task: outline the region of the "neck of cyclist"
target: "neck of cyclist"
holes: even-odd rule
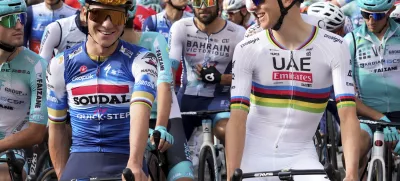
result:
[[[221,29],[225,27],[225,19],[224,21],[221,17],[217,17],[209,24],[204,24],[196,18],[195,17],[195,22],[196,26],[200,31],[204,32],[209,35],[221,31]]]
[[[115,42],[112,46],[108,47],[107,48],[102,46],[96,42],[95,41],[92,37],[93,36],[88,36],[88,38],[86,44],[87,53],[90,55],[97,56],[110,56],[116,49],[118,45],[119,39]]]
[[[246,28],[248,24],[249,18],[250,20],[251,13],[250,13],[246,11],[246,13],[243,17],[242,24],[242,26]]]
[[[13,52],[8,52],[2,49],[0,49],[0,65],[6,62],[6,61],[10,61],[19,53],[17,53],[21,47],[17,47],[15,51]]]
[[[376,32],[372,33],[375,34],[378,39],[381,40],[382,40],[382,39],[384,36],[386,32],[389,27],[389,20],[388,18],[385,24],[382,28],[383,29],[379,31],[381,32]]]
[[[283,23],[278,31],[273,30],[272,29],[274,38],[280,43],[286,47],[291,50],[293,50],[300,46],[310,35],[311,29],[312,31],[312,26],[303,21],[303,20],[300,14],[300,10],[298,5],[294,5],[294,6],[288,10],[288,14],[284,17]]]
[[[167,3],[166,2],[165,11],[166,11],[166,15],[167,19],[171,21],[173,24],[176,20],[177,21],[182,18],[183,14],[183,11],[178,10],[174,8],[171,4]]]
[[[48,9],[52,10],[56,10],[62,7],[63,5],[63,1],[61,0],[59,0],[58,3],[53,4],[49,4],[45,3],[45,5]]]

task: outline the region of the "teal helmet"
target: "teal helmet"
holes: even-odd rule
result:
[[[78,0],[79,4],[80,2],[81,7],[85,5],[85,0]]]
[[[27,6],[24,0],[0,0],[0,16],[1,16],[14,13],[22,12],[26,12],[27,10]]]
[[[357,0],[357,5],[362,9],[369,11],[377,12],[382,11],[386,11],[393,7],[395,0]]]
[[[136,13],[137,8],[137,4],[136,0],[132,0],[133,8],[132,7],[129,11],[128,9],[128,18],[134,18],[134,17]]]

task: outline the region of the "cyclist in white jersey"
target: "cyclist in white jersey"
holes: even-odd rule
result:
[[[45,72],[47,64],[45,60],[33,52],[23,47],[24,34],[23,29],[27,19],[27,8],[24,0],[9,0],[7,1],[0,1],[0,116],[0,157],[4,159],[6,156],[4,152],[11,149],[14,150],[16,158],[25,159],[25,153],[23,149],[30,148],[34,145],[42,143],[46,133],[47,116],[46,103],[46,87]],[[10,180],[10,176],[8,170],[8,164],[0,163],[0,180]],[[28,173],[27,161],[23,169]]]
[[[57,20],[49,24],[45,29],[42,37],[40,46],[39,55],[48,61],[55,55],[63,51],[72,47],[73,46],[82,42],[86,39],[87,29],[85,24],[84,15],[82,11],[77,11],[76,14],[69,17]],[[82,6],[83,1],[79,0],[79,2]]]
[[[358,177],[359,142],[360,129],[356,114],[353,81],[349,73],[350,69],[350,53],[344,40],[339,36],[306,23],[302,19],[300,15],[300,1],[278,1],[253,0],[254,5],[252,8],[259,19],[261,25],[265,30],[241,42],[236,47],[233,60],[231,110],[231,116],[226,129],[226,148],[228,179],[236,168],[240,168],[245,172],[250,172],[283,169],[324,169],[318,159],[312,139],[326,106],[330,94],[331,86],[334,85],[337,105],[340,117],[344,151],[346,158],[346,181],[356,181]],[[317,181],[326,180],[325,175],[315,175],[313,176],[294,176],[295,181]],[[253,179],[260,180],[276,181],[280,178],[270,178]]]
[[[183,63],[182,84],[178,94],[178,99],[180,106],[182,112],[190,111],[209,110],[229,108],[229,100],[230,86],[232,77],[231,73],[232,55],[236,45],[243,37],[245,30],[243,27],[218,17],[219,7],[218,1],[212,1],[194,0],[193,5],[195,14],[195,18],[185,18],[178,21],[172,25],[169,36],[170,60],[178,60],[183,56]],[[218,139],[224,140],[224,131],[226,122],[229,117],[229,112],[224,112],[213,116],[213,121],[215,125],[214,132]],[[201,121],[192,117],[182,116],[186,137],[189,140],[194,128],[201,125]]]

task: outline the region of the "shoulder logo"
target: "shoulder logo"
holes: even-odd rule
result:
[[[147,59],[144,61],[148,64],[154,66],[157,70],[157,59],[155,55],[153,53],[147,52],[142,59]]]
[[[122,46],[121,45],[120,52],[122,53],[130,58],[132,57],[133,53],[133,52],[126,48]]]
[[[327,34],[325,34],[324,37],[330,39],[334,42],[339,42],[341,45],[342,43],[344,41],[334,36]]]
[[[69,59],[71,59],[82,52],[82,46],[79,47],[79,48],[75,50],[71,53],[68,55]]]
[[[257,38],[252,39],[240,45],[241,49],[242,48],[250,44],[254,44],[255,42],[259,41],[259,40],[258,36]]]

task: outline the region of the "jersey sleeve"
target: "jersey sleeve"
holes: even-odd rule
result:
[[[181,21],[178,21],[173,24],[170,29],[168,41],[169,55],[169,59],[172,61],[178,61],[181,59],[183,51],[183,43],[182,38],[184,38],[182,30],[184,30],[185,29],[181,28]]]
[[[243,41],[237,45],[234,52],[232,64],[232,74],[231,97],[231,107],[230,105],[231,110],[235,109],[239,109],[243,110],[247,112],[249,111],[250,101],[249,96],[250,98],[251,87],[252,83],[253,67],[254,62],[246,57],[247,54],[245,49],[242,48]]]
[[[155,31],[156,28],[155,27],[153,20],[153,16],[149,16],[149,18],[148,16],[144,22],[143,21],[142,27],[142,31],[146,32],[151,31]]]
[[[169,58],[167,43],[165,39],[161,34],[157,33],[157,35],[153,43],[153,49],[155,49],[151,52],[154,52],[157,58],[158,62],[157,71],[158,69],[158,74],[157,85],[165,82],[170,84],[173,80],[172,66],[171,68],[172,61]]]
[[[335,95],[336,103],[338,108],[347,107],[351,107],[355,106],[355,100],[354,85],[352,76],[351,65],[350,53],[347,46],[345,42],[344,42],[338,46],[340,46],[339,51],[334,55],[336,55],[333,59],[331,63],[332,74],[333,80],[333,84]]]
[[[156,56],[152,53],[144,49],[142,49],[139,55],[133,60],[132,67],[132,74],[134,78],[135,83],[131,99],[131,104],[142,104],[148,106],[151,110],[152,104],[156,95],[157,68],[157,60]]]
[[[65,66],[64,65],[64,54],[62,53],[56,56],[50,60],[47,70],[47,105],[49,122],[55,124],[64,123],[67,116],[67,112],[68,106],[66,85],[64,77]]]
[[[42,124],[46,125],[47,123],[46,96],[46,70],[47,63],[44,59],[40,58],[37,62],[32,69],[30,82],[31,96],[30,110],[29,117],[29,122],[38,124]]]
[[[352,33],[348,33],[344,38],[345,41],[347,46],[348,46],[348,49],[350,53],[350,68],[351,72],[354,72],[354,67],[355,59],[354,61],[355,54],[354,49],[355,51],[355,42],[356,44],[355,40],[356,36],[355,38]],[[354,74],[351,74],[353,79],[354,81],[355,79]]]
[[[61,27],[57,21],[49,24],[45,29],[42,37],[41,44],[39,52],[39,55],[48,61],[52,58],[54,50],[59,44],[61,39]]]
[[[27,17],[26,24],[24,26],[24,46],[27,47],[28,47],[28,43],[31,32],[32,20],[33,20],[32,15],[33,17],[32,6],[29,6],[27,9]]]

